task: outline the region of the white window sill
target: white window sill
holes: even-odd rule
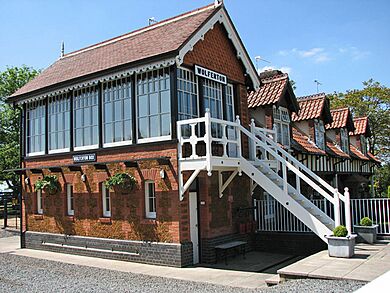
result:
[[[68,211],[67,214],[69,216],[74,216],[74,210],[72,211]]]
[[[161,141],[170,140],[171,138],[170,134],[169,136],[165,136],[155,137],[148,138],[138,139],[138,143],[145,143]]]
[[[32,157],[42,155],[43,155],[46,153],[43,151],[39,152],[29,153],[28,152],[27,157]]]
[[[131,145],[132,143],[132,141],[121,141],[121,142],[105,143],[103,145],[104,148],[114,147],[118,146]]]
[[[84,146],[74,147],[74,151],[89,150],[93,149],[97,149],[98,147],[97,143],[96,145]]]
[[[151,220],[155,220],[156,218],[156,212],[149,212],[147,213],[146,214],[146,219]]]
[[[61,149],[49,150],[49,154],[53,154],[62,153],[69,152],[70,150],[70,148],[63,148],[65,149]]]

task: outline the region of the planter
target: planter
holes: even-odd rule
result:
[[[358,236],[357,241],[372,244],[376,242],[377,236],[377,229],[378,225],[366,226],[359,226],[355,225],[354,227],[354,231]]]
[[[352,235],[345,237],[325,236],[328,240],[328,252],[330,257],[350,258],[354,255],[355,239],[358,235]]]

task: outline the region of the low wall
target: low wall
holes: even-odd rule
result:
[[[172,243],[149,242],[122,240],[77,236],[70,236],[58,234],[35,232],[28,231],[25,235],[26,248],[44,250],[56,252],[111,259],[118,260],[142,263],[179,267],[187,266],[192,264],[192,243],[189,242],[180,244]]]

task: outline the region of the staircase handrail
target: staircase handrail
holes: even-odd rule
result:
[[[337,192],[340,198],[342,196],[339,192],[325,181],[287,152],[271,139],[259,131],[258,131],[257,135],[259,135],[268,143],[265,143],[259,139],[247,129],[240,125],[240,130],[257,144],[265,149],[273,156],[277,159],[283,164],[284,164],[292,171],[306,182],[313,187],[317,184],[310,179],[291,163],[283,158],[278,153],[274,151],[273,147],[279,151],[283,155],[309,175],[320,183],[330,191],[332,195]],[[332,203],[335,203],[335,198],[327,193],[323,190],[316,190]]]

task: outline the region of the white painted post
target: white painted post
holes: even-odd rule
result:
[[[335,225],[336,227],[340,225],[340,201],[337,188],[336,190],[335,188],[334,195],[334,217]]]
[[[237,145],[237,153],[239,158],[243,157],[242,156],[241,138],[241,132],[239,127],[241,124],[239,116],[237,114],[236,119],[236,125],[237,123],[236,129]]]
[[[206,146],[206,165],[208,177],[212,175],[211,157],[212,155],[212,150],[211,146],[212,140],[211,121],[211,116],[208,108],[206,108],[205,117],[205,139],[204,139]]]
[[[249,139],[249,159],[254,161],[255,159],[256,161],[256,146],[252,139]],[[251,119],[250,128],[250,130],[253,136],[255,136],[255,124],[254,119]]]
[[[297,173],[295,173],[296,179],[296,189],[299,195],[301,193],[300,180],[300,178]],[[299,171],[299,165],[298,167],[296,163],[295,166]]]
[[[351,215],[351,210],[350,206],[351,206],[350,198],[349,189],[348,187],[345,187],[344,190],[345,203],[345,207],[346,227],[348,231],[348,234],[351,235],[352,233]]]
[[[181,125],[180,126],[178,122],[177,124],[177,129],[178,145],[178,156],[179,160],[182,159],[182,140]]]

